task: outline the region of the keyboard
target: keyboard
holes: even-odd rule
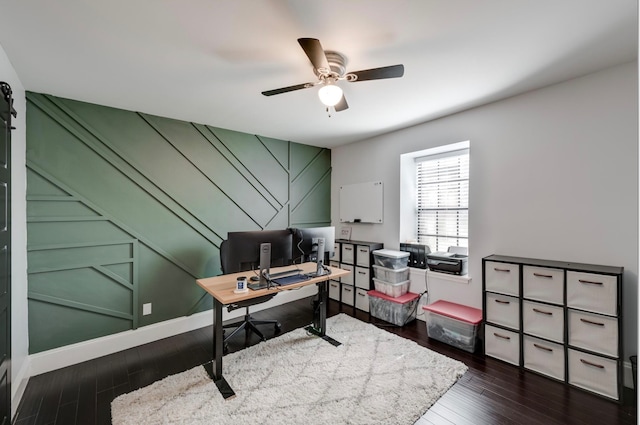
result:
[[[294,275],[284,277],[281,277],[276,279],[272,279],[272,282],[275,283],[280,286],[285,286],[305,281],[310,279],[311,278],[304,274],[298,274]]]
[[[294,275],[298,275],[301,271],[300,269],[296,268],[297,269],[292,269],[279,272],[275,273],[270,273],[269,276],[272,280],[276,278],[284,277]]]

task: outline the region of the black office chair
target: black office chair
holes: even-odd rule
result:
[[[276,320],[257,320],[252,317],[249,312],[249,307],[266,302],[272,299],[278,292],[274,292],[264,296],[227,305],[228,312],[241,308],[245,308],[245,314],[242,320],[229,324],[224,324],[222,329],[235,328],[230,334],[225,336],[223,342],[225,351],[229,351],[227,341],[243,329],[247,331],[251,330],[265,342],[266,338],[256,325],[274,324],[276,334],[281,330],[281,324]],[[232,261],[229,255],[228,245],[228,241],[224,240],[221,244],[220,249],[220,254],[221,266],[223,274],[233,273],[252,270],[251,264],[245,264]]]

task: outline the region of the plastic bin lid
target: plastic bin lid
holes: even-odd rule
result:
[[[386,257],[395,258],[402,258],[407,257],[409,256],[409,252],[402,251],[398,251],[387,249],[379,249],[381,250],[377,250],[373,251],[373,255],[377,255]]]
[[[442,300],[440,300],[422,307],[424,310],[429,311],[448,317],[473,324],[479,324],[482,320],[482,311],[479,309],[471,307]]]
[[[417,299],[421,295],[414,293],[408,292],[401,296],[397,297],[392,297],[385,294],[381,292],[375,290],[371,290],[366,293],[370,296],[380,298],[384,300],[391,301],[396,303],[403,304]]]

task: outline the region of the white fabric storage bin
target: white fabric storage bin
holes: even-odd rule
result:
[[[524,367],[551,377],[560,380],[564,381],[565,375],[564,346],[525,335],[523,340],[524,360]]]
[[[570,345],[614,357],[618,357],[618,322],[617,318],[577,311],[568,310],[568,336]]]
[[[564,270],[529,266],[524,265],[523,268],[523,297],[530,299],[558,304],[564,304]]]
[[[351,273],[347,275],[341,277],[341,283],[349,285],[354,285],[354,267],[353,265],[341,263],[340,268],[344,270],[350,271]]]
[[[341,299],[342,303],[352,306],[354,306],[355,298],[355,287],[352,285],[347,285],[343,283],[341,287]]]
[[[524,300],[522,309],[523,315],[523,331],[526,333],[558,342],[564,342],[564,312],[563,307],[545,304]]]
[[[363,245],[357,245],[356,250],[356,265],[359,266],[368,268],[370,265],[370,247]]]
[[[343,243],[341,249],[341,262],[350,264],[354,264],[355,252],[355,247],[353,244]]]
[[[340,301],[341,291],[340,283],[334,280],[330,280],[328,283],[328,297],[337,301]]]
[[[374,278],[374,286],[376,291],[383,293],[391,297],[399,297],[407,293],[409,289],[410,281],[408,280],[404,282],[396,283],[391,283],[387,282]]]
[[[571,271],[567,271],[567,307],[574,308],[599,313],[611,315],[617,315],[617,280],[615,276],[587,273]]]
[[[596,356],[571,349],[568,349],[568,363],[569,371],[568,381],[569,383],[607,397],[618,400],[620,396],[618,392],[617,379],[617,365],[616,361]]]
[[[518,296],[520,295],[519,280],[519,265],[515,264],[487,261],[485,264],[485,289],[489,291]]]
[[[491,293],[487,292],[485,296],[486,298],[486,314],[487,322],[489,322],[505,326],[515,330],[519,330],[520,324],[520,302],[518,298],[505,295]]]
[[[384,267],[394,269],[399,269],[404,268],[408,266],[409,252],[389,250],[390,249],[381,249],[373,251],[373,253],[375,264]]]
[[[391,283],[396,283],[403,282],[409,280],[410,267],[408,267],[397,269],[383,267],[375,264],[371,267],[373,267],[374,273],[374,277],[381,280]]]
[[[519,333],[513,332],[485,324],[485,354],[504,361],[519,366],[520,362],[520,337]]]
[[[339,268],[337,269],[341,268],[340,266],[340,262],[338,261],[330,260],[329,263],[330,266],[332,267]],[[335,282],[340,282],[340,278],[339,277],[337,278],[333,278],[331,279],[337,281]]]
[[[354,271],[355,277],[355,286],[366,290],[372,289],[370,287],[371,278],[370,280],[370,269],[361,267],[355,267]]]
[[[369,312],[369,303],[368,290],[367,290],[360,288],[356,288],[355,291],[355,306],[356,308],[364,311]]]

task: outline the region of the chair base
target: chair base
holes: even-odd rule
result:
[[[223,342],[226,351],[227,347],[227,341],[239,332],[244,329],[247,331],[251,331],[257,335],[262,341],[266,341],[266,337],[264,335],[257,327],[257,325],[262,325],[269,324],[274,325],[276,333],[280,332],[281,324],[276,320],[257,320],[253,318],[248,314],[246,314],[241,322],[223,325],[223,329],[232,328],[236,328],[228,335],[224,338]]]

